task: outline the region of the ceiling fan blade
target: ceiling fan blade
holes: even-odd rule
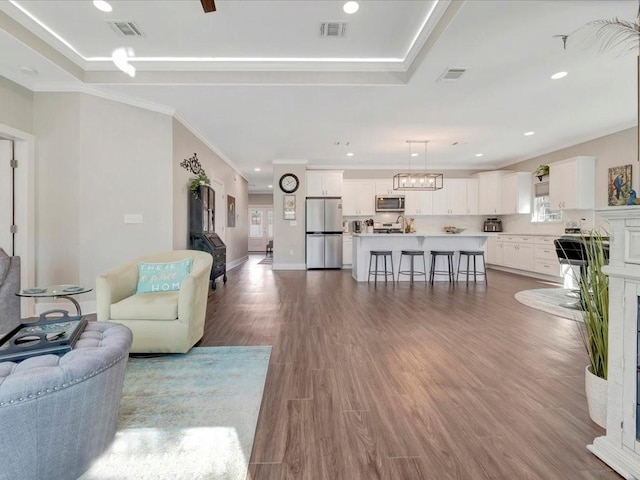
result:
[[[208,13],[216,11],[215,3],[214,0],[201,0],[201,3],[205,13]]]

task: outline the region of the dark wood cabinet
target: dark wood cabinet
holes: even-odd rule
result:
[[[226,246],[219,236],[215,231],[215,191],[210,187],[206,185],[201,185],[198,190],[196,195],[192,192],[189,193],[189,228],[190,248],[196,250],[204,251],[210,253],[213,257],[213,263],[210,280],[214,291],[216,287],[215,279],[221,276],[224,284],[227,280],[226,269]]]

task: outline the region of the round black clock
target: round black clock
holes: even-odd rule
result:
[[[279,181],[279,185],[281,190],[286,193],[292,193],[296,191],[299,187],[300,183],[298,178],[295,174],[291,173],[286,173],[282,175]]]

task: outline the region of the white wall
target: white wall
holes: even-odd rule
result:
[[[306,162],[304,163],[288,164],[274,163],[273,168],[273,178],[274,192],[273,196],[274,214],[274,246],[273,269],[306,269],[306,259],[305,254],[306,244],[305,227],[306,215],[305,206],[307,185],[306,178]],[[294,194],[296,198],[296,221],[283,220],[283,193],[278,186],[280,177],[286,173],[294,173],[300,181],[300,186]]]
[[[60,283],[81,283],[94,286],[97,275],[140,255],[172,249],[172,218],[171,117],[84,94],[74,93],[37,93],[34,98],[34,131],[37,143],[36,154],[36,262],[37,282],[42,285]],[[124,224],[124,213],[139,213],[143,215],[143,224]],[[93,293],[83,296],[82,301],[94,297]]]
[[[249,194],[248,204],[251,206],[273,206],[273,194]]]
[[[136,257],[154,252],[172,250],[172,138],[172,117],[85,94],[81,98],[80,124],[79,203],[79,242],[80,284],[94,283],[96,275]],[[124,214],[143,214],[143,224],[124,224]]]
[[[5,78],[0,75],[0,124],[8,125],[16,129],[29,133],[33,133],[33,93],[27,89],[16,84]]]
[[[172,157],[173,191],[173,213],[174,217],[173,234],[173,244],[176,249],[186,248],[188,241],[188,183],[193,174],[181,167],[180,163],[185,159],[192,157],[195,152],[208,177],[220,180],[225,186],[225,193],[234,197],[236,201],[236,227],[226,227],[226,219],[224,236],[227,247],[227,263],[244,259],[248,254],[248,182],[235,170],[229,165],[179,121],[173,119],[173,152]]]

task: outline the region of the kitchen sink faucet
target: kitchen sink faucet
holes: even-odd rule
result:
[[[402,214],[400,214],[396,219],[396,223],[402,220],[402,233],[405,233],[406,223],[406,219],[404,215]]]

